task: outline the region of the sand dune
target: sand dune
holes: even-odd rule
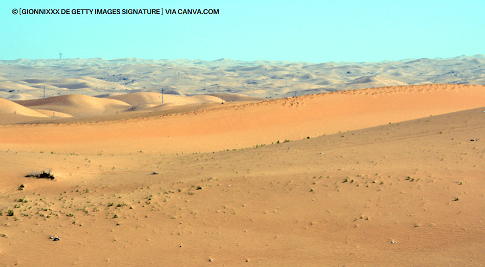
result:
[[[51,97],[43,99],[29,100],[17,101],[18,104],[28,107],[59,112],[79,117],[107,114],[114,114],[118,111],[130,107],[130,105],[122,101],[111,99],[103,99],[82,95],[67,95],[63,96]]]
[[[25,107],[5,99],[0,98],[0,122],[3,124],[15,124],[22,123],[34,120],[44,119],[49,117],[41,112]],[[0,140],[4,137],[0,136]]]
[[[153,92],[141,92],[137,93],[118,95],[107,97],[110,99],[116,99],[122,101],[131,105],[132,106],[136,106],[150,104],[162,104],[162,94]],[[210,96],[203,96],[205,95],[187,97],[175,95],[168,94],[164,94],[163,99],[163,103],[175,105],[199,104],[210,103],[220,103],[224,101],[218,97]]]
[[[175,152],[191,151],[206,152],[250,146],[260,143],[269,143],[287,139],[293,140],[374,126],[468,109],[480,107],[485,103],[485,91],[483,86],[446,85],[388,87],[338,92],[316,95],[303,96],[228,107],[222,107],[211,110],[194,112],[180,116],[157,117],[141,120],[131,120],[121,123],[101,123],[94,125],[82,125],[62,126],[73,130],[68,135],[63,131],[56,131],[57,126],[48,126],[36,127],[31,131],[23,133],[22,128],[0,127],[0,133],[11,137],[4,140],[5,144],[20,146],[44,145],[55,140],[55,145],[64,151],[70,148],[70,142],[82,143],[97,150],[106,149],[121,151],[130,151],[128,147],[120,145],[133,140],[139,140],[138,146],[152,152],[159,150]],[[36,108],[50,107],[64,113],[71,114],[78,112],[77,116],[83,116],[87,106],[91,105],[90,110],[104,111],[109,101],[120,101],[111,99],[95,99],[85,96],[73,96],[69,103],[75,103],[74,107],[57,105],[38,104],[57,100],[54,98],[36,101]],[[156,96],[156,93],[119,96],[133,101]],[[114,102],[114,107],[131,108],[131,105]],[[20,102],[32,107],[31,102]],[[150,145],[157,142],[157,146]]]
[[[136,93],[120,95],[110,96],[107,98],[119,100],[129,104],[133,106],[144,104],[162,104],[162,94],[160,93],[148,92],[145,92],[141,93]],[[165,96],[164,96],[164,102],[165,100]]]
[[[38,112],[48,116],[51,117],[68,118],[73,117],[72,115],[64,113],[58,111],[46,110],[34,108],[31,110],[34,110]]]
[[[119,115],[123,113],[141,112],[150,113],[177,110],[181,111],[180,107],[191,105],[202,106],[208,104],[220,104],[226,102],[218,97],[206,95],[200,95],[185,97],[185,96],[169,94],[164,95],[162,104],[162,94],[151,92],[138,92],[140,93],[109,95],[102,95],[99,97],[94,97],[82,95],[66,95],[39,99],[31,100],[19,100],[12,102],[8,105],[4,104],[4,113],[13,113],[13,109],[10,105],[17,105],[18,114],[27,115],[27,111],[31,114],[36,114],[36,117],[46,117],[55,119],[75,117],[78,118],[90,118],[94,121],[96,117],[102,116]],[[2,117],[0,120],[0,124],[25,123],[30,121],[23,117],[18,117],[18,121],[13,117]],[[31,120],[31,122],[47,122],[46,120]],[[194,110],[194,108],[187,108],[187,110]],[[122,115],[117,119],[123,119]],[[5,104],[10,101],[4,100]],[[54,121],[48,120],[49,123]]]
[[[237,94],[211,94],[209,95],[214,96],[228,102],[243,101],[264,101],[265,99],[263,98],[253,97]]]
[[[30,94],[23,93],[19,94],[12,94],[0,91],[0,98],[12,101],[20,100],[24,100],[31,99],[34,97]]]
[[[348,82],[346,88],[350,89],[354,89],[361,88],[365,86],[369,88],[377,87],[392,86],[396,86],[405,85],[405,83],[397,81],[398,80],[390,79],[390,78],[377,75],[378,76],[366,76],[355,79]]]
[[[5,100],[9,105],[4,104],[4,113],[13,113],[13,109],[11,105],[17,105],[18,114],[22,114],[27,115],[26,111],[31,112],[28,114],[36,114],[37,117],[62,118],[68,118],[72,117],[81,118],[89,118],[96,120],[95,118],[100,116],[119,115],[123,113],[141,112],[150,113],[168,111],[178,109],[173,112],[179,112],[183,110],[183,106],[192,105],[199,106],[195,108],[187,108],[187,110],[195,110],[201,108],[207,104],[220,104],[226,102],[218,97],[206,95],[199,95],[187,97],[179,95],[167,94],[163,97],[163,103],[161,94],[152,92],[140,92],[131,94],[103,95],[99,97],[94,97],[82,95],[66,95],[39,99],[31,100],[17,100],[16,103]],[[30,121],[25,118],[20,116],[16,122],[15,117],[4,117],[0,119],[0,124],[25,123]],[[31,122],[47,122],[44,120],[31,120]],[[121,116],[117,119],[122,119],[125,117]],[[47,120],[52,123],[54,120]]]
[[[19,91],[21,90],[22,92],[26,91],[35,90],[38,88],[31,87],[31,86],[19,83],[17,83],[10,81],[1,81],[0,84],[0,91]]]
[[[23,81],[36,87],[41,88],[45,86],[53,85],[53,87],[48,87],[51,91],[55,88],[64,89],[74,90],[83,89],[99,89],[105,87],[111,88],[112,84],[103,80],[87,76],[87,77],[74,78],[62,79],[54,79],[50,78],[44,79],[27,79],[23,80]],[[130,90],[129,88],[124,86],[116,85],[118,90]]]
[[[8,114],[13,115],[17,114],[20,115],[36,117],[47,117],[44,115],[34,110],[25,107],[16,103],[3,99],[0,98],[0,115],[1,113],[3,117],[4,116]]]
[[[191,100],[189,101],[193,101],[196,103],[221,103],[225,102],[225,101],[217,97],[208,95],[194,95],[194,96],[187,97]]]
[[[300,77],[300,79],[305,80],[311,80],[316,79],[316,76],[314,74],[310,73],[305,75],[304,75]]]

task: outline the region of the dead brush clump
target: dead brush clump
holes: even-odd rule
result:
[[[47,179],[54,180],[55,178],[53,174],[52,175],[51,170],[43,170],[43,171],[39,173],[39,172],[36,173],[32,172],[32,173],[25,176],[26,177],[31,177]]]

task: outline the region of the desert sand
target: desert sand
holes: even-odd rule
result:
[[[3,171],[0,182],[0,261],[3,265],[36,266],[60,265],[89,266],[419,266],[482,266],[485,261],[485,200],[485,144],[485,85],[445,84],[409,85],[405,84],[271,99],[215,92],[205,95],[178,93],[164,95],[163,104],[160,92],[133,92],[96,97],[92,95],[73,94],[34,99],[0,99],[0,165]],[[24,176],[44,170],[54,175],[54,180]]]

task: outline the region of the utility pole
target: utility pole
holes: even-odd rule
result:
[[[164,90],[163,87],[161,91],[162,93],[162,105],[164,102],[164,92],[163,94]]]

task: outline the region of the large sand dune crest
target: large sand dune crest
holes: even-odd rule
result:
[[[288,139],[293,140],[358,129],[480,107],[485,104],[485,93],[484,86],[446,85],[424,85],[418,86],[386,87],[312,95],[226,107],[222,105],[218,108],[202,111],[190,112],[183,115],[156,117],[115,122],[106,122],[57,126],[51,125],[32,127],[31,131],[25,132],[22,127],[15,126],[1,127],[0,132],[4,136],[2,143],[6,145],[25,146],[34,146],[54,145],[67,149],[72,142],[100,150],[104,147],[122,151],[141,149],[151,151],[179,152],[183,151],[204,152],[215,151],[270,143]],[[94,110],[99,104],[103,108],[109,99],[102,99],[90,103]],[[74,99],[92,99],[88,97],[74,96]],[[136,140],[136,146],[130,145]],[[45,109],[46,105],[40,105]]]

